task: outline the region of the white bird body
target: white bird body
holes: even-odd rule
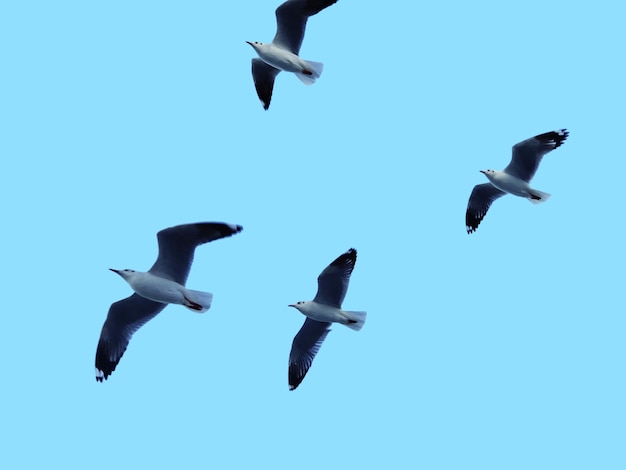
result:
[[[142,272],[131,270],[111,270],[117,273],[125,280],[136,293],[145,298],[153,301],[168,304],[177,304],[182,305],[196,312],[201,313],[207,311],[210,307],[212,299],[212,293],[191,290],[174,281],[157,276],[149,272]]]
[[[272,43],[269,44],[257,42],[250,43],[262,60],[268,64],[273,66],[283,71],[302,73],[307,67],[306,62],[297,55],[283,48],[279,47]]]
[[[502,171],[489,170],[479,170],[488,178],[489,183],[479,184],[474,187],[470,196],[466,212],[466,229],[468,234],[475,232],[493,202],[506,194],[510,194],[528,199],[533,204],[544,202],[549,199],[551,195],[530,187],[530,182],[535,174],[544,155],[561,146],[570,133],[565,129],[559,129],[534,136],[518,143],[513,146],[511,161]]]
[[[355,249],[351,248],[326,267],[318,277],[318,290],[315,297],[312,301],[302,301],[288,305],[295,308],[307,317],[303,325],[294,338],[289,358],[288,378],[290,391],[296,389],[305,377],[316,355],[329,332],[332,323],[340,323],[356,331],[360,331],[366,320],[366,311],[345,311],[341,307],[348,288],[350,277],[356,262],[357,254]]]
[[[303,60],[299,55],[308,19],[338,1],[336,0],[286,0],[275,10],[277,26],[276,33],[271,43],[245,41],[254,48],[259,57],[252,59],[252,74],[257,94],[262,103],[265,110],[269,108],[274,86],[275,79],[280,71],[293,72],[305,85],[311,85],[319,78],[323,70],[323,63]]]
[[[329,322],[340,323],[356,330],[360,330],[364,323],[365,319],[365,312],[345,311],[336,307],[315,302],[316,301],[303,301],[296,304],[290,305],[298,310],[307,317],[320,322]]]
[[[126,281],[134,291],[132,295],[111,304],[101,331],[97,347],[95,360],[96,380],[101,383],[112,374],[127,348],[134,333],[163,310],[169,303],[182,305],[198,313],[206,312],[212,304],[212,293],[190,290],[185,287],[192,263],[195,251],[198,246],[239,233],[243,228],[239,225],[217,222],[200,222],[169,227],[158,232],[157,237],[159,251],[156,261],[146,273],[127,269],[122,270],[110,269]]]
[[[509,174],[504,171],[490,170],[480,170],[489,180],[492,185],[503,192],[528,199],[530,202],[535,203],[545,202],[550,196],[549,194],[531,188],[528,182]]]
[[[323,70],[323,64],[318,62],[308,61],[301,58],[296,54],[274,43],[248,42],[255,50],[261,59],[267,64],[272,66],[281,71],[292,72],[304,83],[308,85],[313,83],[320,77]]]

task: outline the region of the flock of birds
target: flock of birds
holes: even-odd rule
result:
[[[134,291],[133,295],[112,304],[102,328],[95,359],[96,380],[102,382],[114,371],[126,349],[134,332],[159,313],[170,303],[182,305],[198,313],[208,311],[212,300],[212,293],[190,290],[185,287],[196,246],[236,234],[244,229],[239,225],[215,222],[204,222],[180,225],[162,230],[157,234],[159,250],[157,260],[147,272],[111,269],[125,280]],[[302,382],[333,323],[339,323],[357,331],[363,327],[367,312],[342,310],[342,305],[357,258],[357,251],[351,248],[328,265],[318,277],[318,289],[313,301],[301,301],[291,305],[307,317],[293,341],[289,357],[288,374],[289,389],[294,390]],[[312,84],[322,74],[323,64],[304,60],[298,57],[308,18],[337,2],[337,0],[287,0],[276,9],[277,31],[272,43],[248,42],[260,57],[252,59],[252,73],[256,90],[265,110],[269,108],[276,77],[280,71],[293,72],[304,84]],[[474,186],[466,211],[466,227],[468,234],[476,231],[492,203],[501,196],[509,194],[525,198],[535,204],[546,201],[550,194],[531,188],[530,183],[544,155],[562,145],[568,136],[567,129],[560,129],[535,136],[513,145],[511,161],[503,171],[481,170],[489,182]]]

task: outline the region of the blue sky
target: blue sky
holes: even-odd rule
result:
[[[300,56],[326,64],[320,80],[308,88],[287,73],[278,75],[270,110],[262,110],[249,71],[254,52],[244,41],[270,41],[275,32],[274,11],[280,1],[62,2],[4,2],[0,7],[0,111],[2,168],[4,300],[0,349],[3,388],[0,465],[4,468],[237,468],[324,468],[527,469],[620,469],[626,466],[623,279],[623,129],[625,98],[623,5],[619,2],[528,1],[511,6],[496,2],[359,2],[342,0],[310,20]],[[94,381],[94,351],[109,304],[130,294],[130,288],[107,268],[148,269],[156,257],[156,231],[196,220],[243,224],[243,233],[198,248],[187,286],[215,294],[211,310],[201,316],[173,305],[137,332],[116,371],[103,385]],[[305,318],[286,304],[314,297],[318,272],[351,246],[360,253],[343,307],[368,311],[367,324],[358,334],[340,325],[333,328],[302,385],[294,393],[287,390],[287,362],[291,341]],[[564,145],[545,157],[532,185],[553,197],[538,207],[510,195],[495,202],[476,234],[465,234],[465,208],[473,185],[487,181],[477,170],[507,166],[514,143],[560,127],[571,131]]]

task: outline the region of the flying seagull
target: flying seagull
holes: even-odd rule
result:
[[[512,147],[512,159],[508,166],[502,171],[490,170],[479,170],[488,178],[489,183],[481,184],[474,187],[470,196],[466,212],[466,227],[468,234],[475,232],[480,223],[485,216],[491,204],[497,199],[507,193],[526,198],[532,203],[536,204],[546,201],[551,195],[531,188],[529,184],[535,173],[544,155],[562,145],[570,133],[565,129],[560,129],[535,136],[518,143]]]
[[[289,305],[297,309],[307,317],[303,325],[293,341],[289,359],[288,377],[289,389],[294,390],[301,383],[312,364],[314,358],[330,330],[330,323],[335,322],[345,325],[354,330],[359,331],[363,326],[366,319],[366,312],[360,311],[345,311],[340,308],[347,291],[351,274],[356,262],[357,251],[352,248],[334,260],[318,277],[318,291],[313,301],[302,301]]]
[[[180,304],[198,313],[205,312],[211,306],[212,293],[189,290],[184,287],[193,259],[195,248],[199,245],[235,234],[242,230],[242,226],[223,223],[207,223],[183,224],[162,230],[157,234],[159,250],[157,260],[147,273],[126,269],[122,270],[110,269],[129,283],[135,293],[130,296],[111,305],[106,320],[103,325],[97,348],[95,361],[96,373],[96,380],[101,382],[106,379],[115,369],[125,351],[134,332],[164,309],[168,303]]]
[[[277,29],[276,35],[271,43],[245,41],[254,48],[260,58],[252,58],[252,73],[256,90],[265,110],[269,107],[276,75],[281,71],[293,72],[306,85],[312,84],[321,75],[323,68],[323,63],[302,60],[298,55],[303,39],[308,18],[338,1],[336,0],[287,0],[276,9]]]

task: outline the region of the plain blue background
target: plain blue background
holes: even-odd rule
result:
[[[3,275],[0,356],[2,383],[0,465],[4,468],[225,468],[626,469],[623,276],[624,184],[624,8],[618,1],[434,2],[371,2],[342,0],[311,19],[300,55],[326,64],[321,79],[309,88],[287,72],[278,76],[270,109],[264,112],[255,92],[249,66],[255,53],[244,41],[271,41],[275,31],[274,10],[281,0],[236,2],[184,1],[24,1],[0,5],[0,131]],[[157,255],[156,232],[164,227],[198,221],[222,221],[244,225],[243,233],[198,248],[187,286],[214,293],[213,307],[202,316],[172,305],[136,333],[116,371],[103,385],[94,380],[94,352],[109,304],[130,294],[130,287],[107,268],[148,270]],[[344,308],[368,311],[367,323],[360,333],[335,325],[301,387],[288,392],[287,361],[292,339],[305,318],[286,304],[314,297],[318,272],[352,246],[359,254]],[[537,207],[511,195],[496,201],[475,235],[465,233],[465,209],[473,185],[487,181],[477,170],[507,166],[512,144],[563,126],[571,132],[567,142],[545,158],[532,184],[553,197]]]

